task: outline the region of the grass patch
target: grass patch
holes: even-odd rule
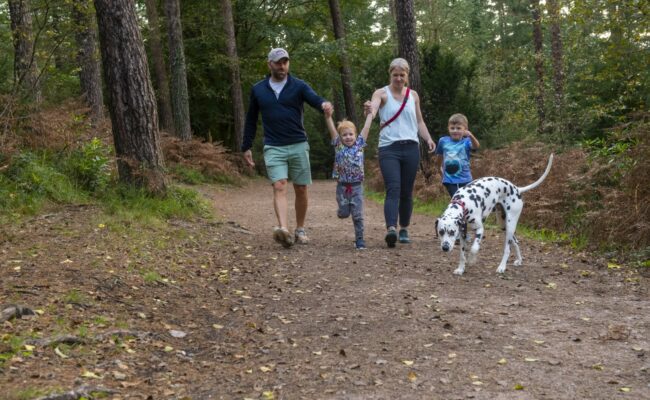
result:
[[[38,388],[22,388],[17,390],[9,392],[5,395],[7,395],[6,400],[29,400],[46,395],[53,392],[52,390],[46,390]]]
[[[143,274],[143,279],[146,285],[147,284],[151,284],[158,283],[162,282],[162,278],[163,279],[161,275],[155,271],[148,271]]]
[[[414,199],[413,211],[416,213],[426,215],[437,217],[443,213],[449,203],[448,199],[443,198],[441,199],[436,199],[432,201],[423,201],[418,199]],[[365,197],[380,204],[384,204],[385,193],[381,192],[377,192],[370,190],[366,190],[364,193]]]
[[[161,198],[149,195],[145,190],[129,187],[121,187],[116,191],[106,195],[101,201],[107,214],[113,217],[113,223],[107,222],[110,226],[115,227],[115,222],[119,225],[130,225],[134,220],[144,224],[156,225],[160,222],[172,218],[191,219],[198,216],[210,217],[210,209],[208,203],[200,197],[197,191],[175,187],[169,188],[166,196]]]
[[[528,227],[520,223],[517,227],[517,235],[538,241],[556,243],[568,244],[573,248],[577,250],[582,250],[586,248],[588,243],[588,238],[582,235],[576,236],[566,233],[562,233],[546,229],[536,229]],[[441,198],[428,202],[414,199],[414,211],[415,213],[438,217],[445,211],[449,203],[449,199],[445,198]],[[367,190],[365,194],[367,198],[380,204],[384,204],[384,193]],[[486,221],[485,226],[490,229],[501,229],[496,224],[495,218],[491,214]]]
[[[196,169],[183,165],[177,164],[169,168],[169,172],[179,181],[186,184],[193,185],[212,183],[216,183],[230,185],[240,185],[241,183],[238,179],[224,174],[212,173],[206,174]]]
[[[86,295],[77,289],[71,289],[64,297],[64,302],[68,304],[86,305],[90,304],[90,301]]]

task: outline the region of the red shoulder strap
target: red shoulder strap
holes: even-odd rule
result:
[[[403,110],[404,109],[409,97],[410,92],[410,88],[408,87],[404,98],[400,108],[396,113],[396,114],[383,124],[380,127],[380,131],[391,123],[400,115]],[[392,95],[389,92],[388,95]]]

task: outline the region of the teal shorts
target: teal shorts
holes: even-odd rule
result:
[[[265,145],[263,150],[264,154],[264,158],[268,176],[272,183],[285,179],[287,179],[298,185],[308,185],[312,183],[309,156],[309,145],[307,141],[283,146],[275,146]]]

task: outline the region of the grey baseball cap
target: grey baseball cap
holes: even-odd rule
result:
[[[268,60],[270,61],[277,62],[283,58],[285,58],[289,59],[289,55],[287,51],[285,49],[281,48],[274,48],[269,52],[268,56]]]

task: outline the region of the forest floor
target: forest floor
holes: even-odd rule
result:
[[[509,266],[504,275],[494,273],[502,253],[501,232],[489,230],[475,266],[470,264],[462,278],[451,274],[458,262],[458,251],[443,255],[433,233],[434,217],[416,214],[410,230],[414,243],[389,249],[383,244],[383,207],[368,200],[366,208],[367,251],[354,250],[352,221],[335,218],[334,182],[317,182],[311,187],[308,223],[311,244],[285,249],[272,241],[273,216],[270,187],[265,180],[253,180],[241,187],[203,186],[199,189],[214,207],[216,217],[155,225],[115,223],[96,207],[61,207],[2,230],[0,241],[0,304],[16,303],[33,309],[37,315],[7,321],[0,325],[0,399],[31,399],[47,393],[62,393],[82,386],[107,389],[112,399],[650,399],[650,275],[551,244],[521,238],[524,266]]]

